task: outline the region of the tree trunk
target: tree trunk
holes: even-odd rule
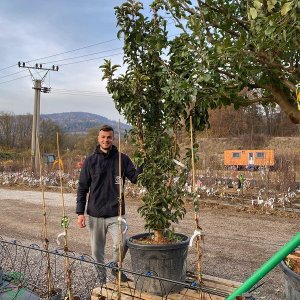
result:
[[[154,242],[161,243],[163,240],[164,242],[164,238],[163,231],[161,230],[154,230]]]
[[[276,102],[287,115],[293,123],[298,124],[300,124],[300,112],[297,108],[297,106],[294,106],[289,102],[287,97],[282,90],[281,90],[277,87],[273,86],[269,86],[268,88],[271,92],[274,97]]]

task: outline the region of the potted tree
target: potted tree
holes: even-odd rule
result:
[[[299,299],[300,293],[300,248],[298,249],[297,249],[286,257],[285,260],[281,261],[280,266],[284,274],[285,287],[286,299],[290,300],[294,300]]]
[[[197,90],[190,75],[193,67],[181,63],[189,60],[190,53],[184,51],[184,42],[180,39],[168,40],[166,22],[158,15],[159,7],[153,3],[151,7],[152,16],[148,17],[143,16],[143,3],[132,0],[128,0],[120,6],[115,8],[117,22],[120,29],[118,36],[124,37],[124,62],[127,68],[123,74],[116,76],[118,65],[112,65],[111,60],[106,60],[101,67],[103,72],[103,79],[107,80],[107,89],[114,100],[117,109],[133,127],[130,132],[132,141],[137,151],[132,155],[138,165],[144,165],[143,172],[139,178],[139,182],[146,190],[139,211],[145,222],[145,227],[149,232],[129,238],[128,243],[134,263],[132,267],[134,271],[146,273],[151,277],[155,275],[177,281],[185,281],[187,250],[189,241],[189,237],[173,232],[172,225],[184,217],[186,212],[183,199],[184,193],[184,187],[189,177],[192,149],[181,150],[179,144],[180,133],[185,129],[189,130],[189,121],[191,115],[195,131],[204,129],[207,119],[207,109],[202,105],[197,105]],[[136,279],[138,289],[157,294],[166,294],[181,289],[179,285],[169,282],[162,283],[152,278],[141,277]],[[192,150],[196,152],[196,144]]]

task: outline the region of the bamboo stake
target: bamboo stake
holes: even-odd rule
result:
[[[73,294],[71,290],[71,278],[70,261],[68,255],[68,250],[69,252],[68,246],[67,233],[68,223],[68,219],[65,213],[65,206],[63,189],[62,170],[61,166],[62,162],[60,155],[59,139],[59,135],[57,132],[57,142],[58,162],[59,169],[60,185],[61,194],[62,206],[62,215],[63,213],[62,221],[62,225],[64,229],[64,249],[66,256],[66,280],[67,294],[68,300],[73,300]]]
[[[193,136],[193,129],[192,116],[190,116],[190,133],[191,149],[192,163],[191,161],[192,167],[192,190],[195,198],[196,187],[195,182],[195,166],[194,151],[193,147],[194,143]],[[201,269],[201,253],[200,242],[200,238],[198,235],[196,238],[197,262],[197,278],[200,284],[201,280],[202,282]],[[194,217],[196,230],[200,230],[201,229],[199,225],[199,215],[195,209]]]
[[[123,246],[122,225],[122,165],[121,158],[122,160],[121,151],[121,140],[120,125],[120,121],[119,119],[118,126],[118,141],[119,161],[119,165],[118,163],[119,171],[119,204],[119,208],[118,206],[119,212],[118,222],[119,228],[119,262],[118,267],[122,269],[122,258]],[[118,299],[121,299],[121,272],[119,269],[118,274]]]
[[[54,289],[52,278],[51,264],[50,259],[50,253],[48,252],[49,246],[48,232],[47,219],[46,204],[45,199],[45,195],[44,182],[42,172],[43,171],[42,166],[42,162],[40,149],[39,138],[37,134],[36,138],[39,164],[40,183],[42,194],[42,202],[43,222],[43,229],[44,237],[43,241],[44,245],[44,249],[46,250],[47,265],[47,289],[48,287],[47,293],[47,297],[49,297],[50,299],[51,294]]]

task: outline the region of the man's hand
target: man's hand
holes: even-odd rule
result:
[[[79,227],[82,228],[86,227],[85,218],[85,216],[83,215],[78,215],[78,217],[77,222]]]

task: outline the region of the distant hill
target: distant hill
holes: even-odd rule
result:
[[[67,133],[75,133],[82,134],[86,133],[91,128],[96,127],[100,125],[105,124],[112,126],[117,133],[118,127],[118,122],[111,120],[99,115],[90,113],[82,112],[63,112],[65,113],[42,114],[40,119],[49,119],[58,124],[63,131]],[[120,128],[122,133],[131,128],[129,125],[120,122]]]

